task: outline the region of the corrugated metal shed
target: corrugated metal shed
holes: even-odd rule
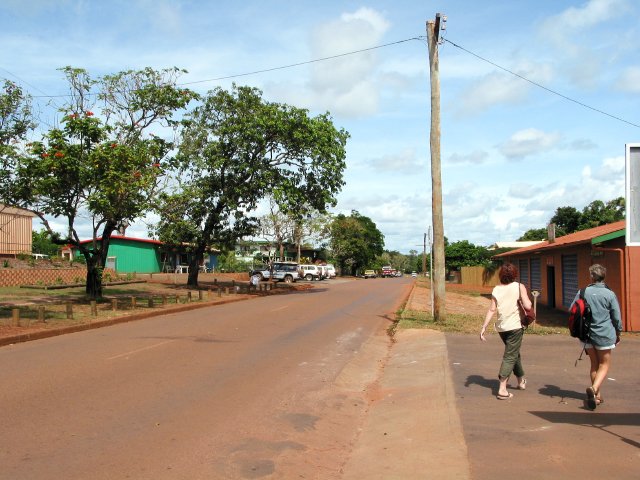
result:
[[[0,255],[7,256],[13,256],[17,254],[24,253],[32,254],[32,220],[36,215],[29,211],[0,204]]]

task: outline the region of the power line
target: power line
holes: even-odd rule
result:
[[[525,81],[531,84],[569,101],[591,110],[635,127],[640,128],[640,125],[634,123],[591,106],[567,96],[529,79],[525,77],[479,55],[445,38],[444,41],[465,52],[504,71]]]
[[[184,86],[236,78],[248,76],[296,67],[330,60],[343,57],[383,48],[400,44],[416,40],[420,41],[426,37],[423,36],[417,36],[393,42],[334,55],[285,65],[247,72],[219,77],[182,83],[177,86]],[[33,98],[52,98],[67,97],[70,95],[42,95],[38,96],[33,96]],[[97,95],[91,93],[88,95]]]

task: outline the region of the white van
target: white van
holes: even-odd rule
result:
[[[327,264],[328,276],[328,278],[334,278],[337,276],[335,268],[333,264]]]
[[[314,280],[320,280],[322,277],[322,272],[321,268],[317,265],[307,264],[301,264],[300,268],[302,272],[302,278],[309,281]]]

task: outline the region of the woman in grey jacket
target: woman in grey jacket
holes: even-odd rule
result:
[[[603,402],[601,395],[601,387],[610,367],[612,350],[620,340],[620,333],[622,329],[621,313],[616,294],[605,285],[606,268],[598,264],[594,264],[588,269],[593,283],[585,288],[585,298],[592,311],[592,320],[590,330],[589,340],[585,347],[590,359],[591,366],[590,371],[591,386],[586,389],[588,407],[593,410]],[[579,296],[579,291],[574,300],[575,303]]]

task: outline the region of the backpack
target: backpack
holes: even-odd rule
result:
[[[568,327],[571,336],[577,338],[586,343],[589,341],[589,337],[592,318],[591,308],[585,298],[585,288],[579,290],[579,297],[571,306],[569,313]]]

